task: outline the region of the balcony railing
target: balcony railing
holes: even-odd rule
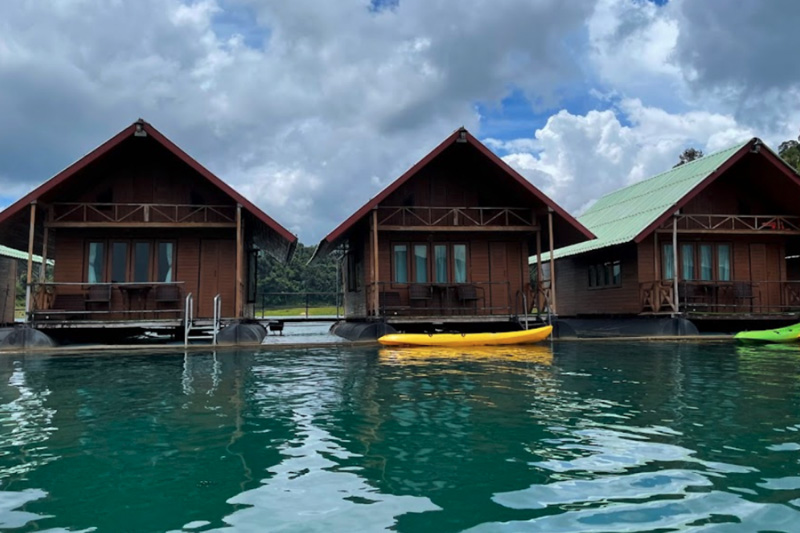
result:
[[[118,225],[133,224],[212,224],[235,225],[236,210],[235,206],[146,203],[53,203],[48,222],[53,225],[86,224]]]
[[[112,283],[68,283],[35,283],[31,285],[31,298],[30,320],[34,322],[87,320],[97,321],[116,320],[148,320],[164,318],[175,319],[182,319],[184,290],[182,282]]]
[[[800,232],[800,217],[779,215],[723,215],[701,214],[684,214],[677,217],[677,230],[683,232],[717,232],[721,233],[742,232],[764,232],[795,233]],[[662,226],[661,230],[672,230],[673,223],[671,219]]]
[[[641,313],[664,313],[675,312],[695,314],[765,314],[800,313],[800,281],[777,281],[773,280],[757,281],[679,281],[677,296],[672,279],[640,283],[639,297]]]
[[[533,211],[529,208],[499,207],[444,207],[422,206],[380,206],[378,210],[378,221],[379,227],[392,227],[396,228],[411,227],[462,227],[475,228],[516,227],[536,230],[537,224]]]

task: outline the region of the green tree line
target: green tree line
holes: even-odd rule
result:
[[[308,263],[316,247],[298,243],[293,259],[287,265],[265,254],[259,255],[257,305],[273,306],[278,305],[289,305],[294,301],[298,300],[279,295],[274,293],[332,293],[327,295],[317,294],[309,295],[309,303],[313,305],[333,305],[335,301],[334,293],[341,290],[341,276],[338,270],[338,259],[337,254],[331,254],[317,260],[312,265]]]

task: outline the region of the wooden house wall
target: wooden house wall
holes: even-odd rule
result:
[[[555,260],[556,284],[556,309],[559,316],[568,316],[602,314],[635,314],[639,312],[639,290],[638,255],[635,244],[617,246]],[[589,287],[589,266],[620,260],[621,286]]]
[[[398,292],[401,306],[410,306],[407,290],[409,284],[394,283],[392,247],[395,244],[429,244],[428,271],[431,275],[433,271],[432,246],[436,244],[467,244],[467,283],[475,284],[479,287],[480,305],[499,308],[494,310],[492,314],[508,314],[510,307],[513,312],[515,306],[521,305],[521,297],[517,295],[525,289],[529,282],[528,265],[528,248],[527,237],[519,234],[451,232],[421,233],[415,232],[385,232],[379,234],[378,279],[384,291]],[[452,270],[448,273],[452,280]]]
[[[18,260],[0,255],[0,324],[10,324],[14,322],[14,315],[16,299],[17,261]],[[38,264],[34,266],[38,269]]]
[[[156,242],[170,241],[175,243],[173,271],[175,281],[181,283],[182,298],[191,292],[195,298],[195,317],[208,318],[214,315],[212,302],[215,295],[220,293],[222,301],[222,314],[225,318],[234,316],[235,283],[236,275],[233,259],[236,249],[233,230],[203,230],[202,237],[197,232],[184,230],[140,230],[134,231],[93,229],[89,230],[60,229],[54,232],[55,250],[54,282],[59,283],[85,283],[87,279],[88,243],[99,241],[105,242],[105,253],[109,254],[111,242],[129,242],[129,262],[132,256],[132,243],[139,241],[151,241],[151,280],[155,280],[156,264]],[[125,309],[125,303],[122,292],[112,290],[112,309]],[[81,294],[82,287],[58,286],[58,294]],[[147,308],[155,308],[155,292],[149,291],[147,303]],[[106,261],[106,281],[110,279],[108,274],[109,262]]]
[[[47,198],[51,202],[124,203],[145,203],[211,205],[235,205],[232,200],[154,140],[147,138],[131,137],[113,151],[82,170],[59,189],[57,198]]]
[[[367,282],[370,262],[372,257],[370,241],[365,233],[356,231],[349,241],[349,252],[347,258],[343,263],[343,271],[344,313],[346,318],[365,318],[367,314]]]

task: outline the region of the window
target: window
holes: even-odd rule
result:
[[[726,244],[719,244],[717,247],[717,277],[719,281],[731,281],[730,249],[730,245]]]
[[[674,253],[672,244],[664,244],[662,247],[662,279],[674,279]]]
[[[173,265],[174,261],[174,242],[158,242],[158,274],[157,281],[162,282],[172,282],[174,279]]]
[[[710,244],[701,244],[699,247],[699,261],[700,259],[699,267],[700,271],[699,279],[703,281],[709,281],[713,279],[713,256],[712,252],[713,246]]]
[[[448,278],[447,245],[434,245],[434,281],[437,283],[448,283]]]
[[[589,265],[588,272],[589,279],[588,280],[590,288],[594,288],[617,287],[621,286],[621,262],[618,260],[614,261],[608,261],[597,264]]]
[[[689,242],[679,243],[679,251],[680,279],[688,281],[731,281],[731,245],[727,243]],[[662,249],[662,274],[661,279],[668,280],[674,277],[672,244],[663,244]]]
[[[397,244],[393,246],[394,270],[394,283],[408,283],[408,249],[406,244]]]
[[[111,246],[111,251],[112,255],[111,260],[111,283],[122,283],[128,281],[128,242],[113,242]]]
[[[134,245],[134,257],[133,280],[135,282],[146,282],[150,281],[150,242],[136,242]]]
[[[88,259],[87,282],[92,283],[98,283],[103,282],[105,278],[103,266],[105,261],[105,247],[103,242],[89,242]]]
[[[420,283],[428,283],[428,246],[423,244],[416,244],[414,247],[414,268],[415,282]]]
[[[467,255],[466,244],[453,244],[454,268],[454,283],[467,283]]]

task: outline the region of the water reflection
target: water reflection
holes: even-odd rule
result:
[[[670,528],[691,531],[790,531],[800,513],[800,359],[793,351],[746,350],[723,344],[576,343],[547,346],[448,349],[389,349],[329,347],[317,349],[138,356],[11,358],[0,360],[0,528],[17,527],[23,532],[59,527],[65,530],[134,531],[394,530],[401,531],[645,531]]]

